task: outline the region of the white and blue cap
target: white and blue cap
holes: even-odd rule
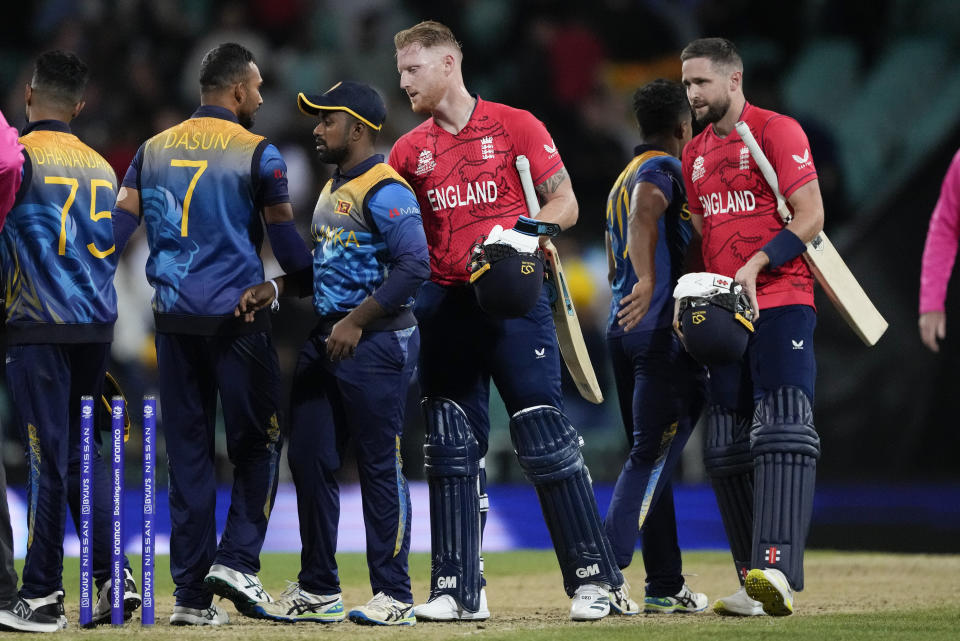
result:
[[[376,90],[366,84],[352,81],[339,82],[322,94],[306,94],[300,91],[297,101],[300,111],[308,115],[317,115],[322,111],[343,111],[355,117],[378,132],[381,128],[386,117],[386,107],[382,98]]]

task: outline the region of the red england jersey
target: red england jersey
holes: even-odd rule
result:
[[[684,148],[682,166],[691,213],[703,216],[703,256],[706,270],[731,277],[759,250],[785,226],[777,210],[776,198],[740,137],[735,130],[722,139],[709,126]],[[786,199],[801,186],[817,178],[806,135],[795,119],[746,104],[740,119],[746,122],[776,172],[781,193]],[[761,271],[757,278],[757,297],[760,309],[793,304],[814,305],[813,275],[801,255],[772,271]]]
[[[389,163],[412,187],[420,204],[430,255],[432,281],[446,285],[464,283],[470,278],[466,270],[472,245],[495,225],[512,228],[520,215],[527,215],[527,208],[514,162],[517,155],[526,155],[529,160],[534,184],[539,184],[564,167],[558,151],[544,125],[529,112],[478,99],[468,124],[455,136],[439,126],[430,118],[397,140],[390,154]]]

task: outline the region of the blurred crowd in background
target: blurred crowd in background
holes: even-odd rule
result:
[[[680,80],[679,52],[690,39],[720,34],[738,43],[745,62],[745,92],[751,103],[795,115],[808,133],[825,200],[828,230],[843,250],[878,216],[884,197],[908,179],[956,126],[960,85],[937,78],[936,63],[951,60],[960,39],[960,24],[950,0],[815,0],[781,3],[744,0],[596,0],[592,2],[528,0],[36,0],[5,5],[0,30],[0,101],[13,126],[23,126],[23,93],[36,54],[55,47],[74,51],[91,66],[85,110],[73,124],[74,131],[107,159],[121,179],[142,141],[189,116],[199,102],[198,69],[204,53],[220,42],[237,41],[255,52],[265,82],[254,130],[276,142],[287,162],[291,197],[301,233],[306,237],[315,199],[332,170],[316,159],[311,132],[315,122],[296,110],[297,92],[321,92],[340,80],[355,79],[374,85],[387,100],[388,118],[379,141],[382,152],[418,122],[398,84],[392,34],[427,18],[447,23],[463,43],[466,86],[484,98],[528,109],[548,125],[569,172],[580,204],[580,222],[558,240],[591,353],[609,401],[600,407],[581,401],[570,383],[567,412],[586,438],[588,463],[596,481],[615,479],[626,450],[605,355],[603,331],[609,305],[603,237],[606,195],[639,139],[629,103],[633,90],[657,76]],[[147,249],[141,228],[126,250],[115,280],[122,301],[113,350],[114,368],[135,407],[141,395],[154,391],[155,375],[150,289],[142,272]],[[931,149],[881,160],[907,134],[875,118],[889,117],[889,104],[935,108],[939,100],[949,101],[926,144]],[[274,318],[275,340],[286,376],[292,373],[295,355],[314,320],[308,301],[286,304]],[[493,399],[491,417],[495,422],[487,468],[493,482],[519,480],[501,403]],[[409,477],[422,478],[422,435],[416,389],[411,389],[404,452]],[[13,485],[24,479],[23,452],[10,426],[8,405],[4,403],[5,461]],[[685,479],[697,480],[699,451],[692,442],[684,469]],[[264,253],[267,277],[280,273],[267,248]],[[891,74],[902,66],[909,75],[909,92]],[[872,135],[869,158],[852,142]],[[917,213],[916,225],[924,230],[930,209]]]

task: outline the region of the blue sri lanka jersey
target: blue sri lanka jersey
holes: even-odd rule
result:
[[[117,264],[111,219],[117,192],[116,175],[104,158],[73,135],[66,123],[56,120],[30,122],[20,139],[25,156],[23,181],[0,238],[0,250],[6,306],[8,341],[13,344],[40,343],[111,342],[117,312],[117,301],[113,281]]]
[[[413,298],[395,302],[379,299],[377,291],[386,279],[391,264],[401,252],[420,255],[425,267],[428,263],[428,253],[419,204],[410,187],[393,168],[383,162],[383,155],[374,155],[342,175],[338,172],[325,185],[317,201],[311,225],[311,236],[315,244],[313,269],[314,283],[313,304],[318,316],[343,316],[372,295],[389,311],[409,311]],[[412,312],[407,320],[412,325]]]
[[[263,137],[247,131],[229,110],[214,106],[201,106],[189,119],[149,139],[141,146],[123,182],[123,186],[138,189],[150,252],[146,268],[147,279],[155,289],[153,304],[160,332],[165,317],[203,316],[220,317],[232,314],[243,290],[264,280],[259,250],[264,236],[260,215],[262,207],[287,202],[286,167],[278,150]],[[189,323],[179,323],[179,333],[208,333],[209,328],[197,326],[194,330]]]
[[[606,210],[606,228],[615,262],[615,274],[612,284],[612,299],[607,331],[608,338],[623,335],[625,331],[618,325],[617,318],[621,299],[631,292],[637,280],[628,252],[628,224],[633,188],[640,182],[649,182],[662,191],[669,204],[658,224],[658,240],[655,252],[655,284],[648,312],[632,332],[645,331],[671,326],[673,314],[672,292],[682,272],[686,251],[694,232],[686,199],[680,160],[649,145],[641,145],[635,148],[635,157],[620,174],[609,193]]]

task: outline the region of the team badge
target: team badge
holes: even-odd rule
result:
[[[486,136],[481,139],[481,153],[482,159],[487,160],[494,158],[495,153],[493,141],[493,136]]]
[[[338,200],[335,209],[336,213],[343,215],[349,215],[351,210],[351,203],[348,201]]]
[[[739,154],[739,170],[744,171],[749,170],[749,166],[750,154],[749,150],[745,145],[741,147]]]

